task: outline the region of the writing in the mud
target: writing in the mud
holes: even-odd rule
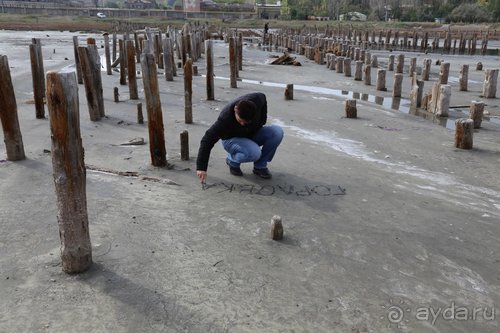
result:
[[[342,195],[346,194],[346,190],[338,185],[327,186],[325,185],[303,185],[299,186],[289,185],[265,185],[243,184],[228,184],[221,182],[222,183],[207,184],[205,189],[215,190],[219,193],[227,192],[231,193],[248,194],[268,196],[279,195],[308,196],[325,196]]]

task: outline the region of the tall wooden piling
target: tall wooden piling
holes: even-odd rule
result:
[[[451,95],[451,86],[449,85],[445,85],[441,84],[439,88],[439,96],[437,102],[437,104],[436,115],[442,117],[448,117],[448,112],[450,103]]]
[[[236,41],[234,37],[230,37],[229,40],[229,45],[230,75],[230,87],[233,88],[237,88],[237,65],[238,67],[236,52],[237,52],[236,47]]]
[[[345,117],[348,118],[357,118],[357,114],[356,99],[350,99],[345,101]]]
[[[364,68],[364,81],[365,85],[371,85],[371,65],[365,65]]]
[[[409,72],[409,76],[412,77],[416,71],[417,66],[416,65],[417,58],[413,57],[411,58],[410,59]]]
[[[110,50],[109,41],[109,35],[108,33],[104,33],[104,37],[105,55],[106,67],[107,75],[112,75],[111,60]]]
[[[135,50],[134,43],[132,40],[128,40],[125,42],[126,46],[127,63],[128,81],[128,85],[129,89],[130,99],[134,100],[139,99],[138,95],[138,91],[136,75],[136,71]]]
[[[192,59],[188,58],[184,66],[184,80],[185,102],[185,123],[190,125],[193,121],[192,108],[192,86],[193,72]]]
[[[8,62],[8,58],[4,55],[0,55],[0,77],[2,78],[0,81],[0,118],[3,130],[7,156],[7,160],[14,161],[25,159],[25,155],[21,132],[20,130],[17,109],[17,105]]]
[[[427,81],[429,80],[430,72],[432,61],[432,59],[426,58],[425,58],[423,62],[422,76],[422,80]]]
[[[397,58],[396,71],[396,73],[403,73],[404,67],[404,54],[399,54]]]
[[[137,106],[137,120],[138,124],[143,124],[144,122],[143,112],[142,107],[142,103],[138,103]]]
[[[390,71],[394,71],[394,65],[395,59],[395,55],[389,55],[388,61],[388,65],[387,70]]]
[[[164,128],[158,82],[156,66],[153,54],[147,53],[143,53],[141,56],[141,66],[143,74],[143,81],[146,104],[147,111],[148,127],[150,147],[150,154],[153,166],[163,167],[167,165],[164,132]]]
[[[362,80],[363,68],[363,62],[359,60],[354,64],[356,64],[355,71],[354,80],[356,81],[360,81]]]
[[[57,200],[59,233],[61,242],[62,271],[69,273],[79,273],[88,269],[92,263],[92,249],[89,231],[86,192],[86,173],[84,159],[84,152],[80,132],[79,112],[78,89],[75,74],[71,72],[66,73],[48,72],[47,77],[47,100],[50,119],[50,126],[51,130],[53,175],[55,185]]]
[[[205,41],[206,55],[206,88],[207,100],[214,100],[214,76],[213,53],[213,43],[210,39]]]
[[[347,57],[344,60],[344,75],[347,77],[351,77],[351,59]]]
[[[78,36],[73,36],[73,45],[74,51],[75,65],[77,77],[77,80],[78,84],[83,84],[83,80],[81,66],[78,54],[78,47],[79,45]]]
[[[175,66],[174,61],[172,45],[172,42],[170,38],[166,38],[162,40],[163,46],[163,53],[164,73],[166,81],[173,81],[174,71]]]
[[[36,113],[36,118],[41,119],[45,118],[44,100],[45,94],[45,82],[42,50],[41,43],[40,39],[36,38],[32,38],[32,44],[29,46],[31,63],[33,85],[34,97]]]
[[[120,60],[119,64],[120,66],[120,85],[127,85],[126,72],[126,66],[128,59],[125,54],[125,49],[124,40],[120,39],[118,42],[119,46]]]
[[[103,94],[100,67],[100,63],[96,60],[94,51],[97,51],[90,45],[86,47],[78,47],[78,52],[82,68],[82,74],[84,82],[89,113],[91,121],[99,121],[104,115],[104,111]]]

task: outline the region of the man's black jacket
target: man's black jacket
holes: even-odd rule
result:
[[[267,122],[267,103],[266,96],[262,93],[250,93],[252,94],[243,95],[232,101],[223,108],[217,120],[206,132],[201,141],[197,159],[197,170],[206,171],[208,167],[208,163],[211,150],[217,141],[237,137],[241,137],[250,138]],[[243,126],[238,123],[235,117],[234,110],[234,106],[241,100],[251,100],[257,107],[256,113],[250,123]]]

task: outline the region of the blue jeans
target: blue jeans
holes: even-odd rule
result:
[[[254,162],[254,168],[259,169],[267,168],[267,163],[271,161],[277,149],[283,138],[284,133],[282,128],[276,125],[271,125],[269,126],[263,126],[254,136],[250,138],[234,137],[226,140],[222,140],[222,144],[224,148],[228,153],[228,161],[232,167],[239,167],[241,163],[250,162]]]

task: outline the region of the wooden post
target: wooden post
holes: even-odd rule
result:
[[[45,81],[44,72],[42,51],[40,39],[36,38],[32,38],[32,43],[29,47],[30,53],[31,64],[33,84],[34,97],[36,112],[36,118],[41,119],[45,118],[44,102],[45,92]]]
[[[442,117],[447,117],[450,103],[451,95],[451,86],[449,85],[440,85],[439,92],[439,97],[437,106],[436,115]]]
[[[166,38],[162,40],[163,46],[163,54],[164,72],[166,81],[173,81],[173,76],[174,67],[173,56],[172,43],[170,38]]]
[[[455,147],[462,149],[473,149],[473,129],[474,121],[471,119],[460,118],[455,121],[456,128],[455,133]]]
[[[401,97],[402,89],[403,74],[401,73],[395,73],[394,76],[393,96],[394,97]]]
[[[164,132],[164,127],[162,115],[161,103],[159,93],[156,65],[154,59],[154,55],[149,53],[143,53],[141,56],[141,66],[143,74],[143,79],[144,89],[147,111],[148,126],[150,146],[150,154],[153,166],[163,167],[167,165]]]
[[[357,62],[356,60],[356,66],[355,71],[354,80],[359,81],[363,80],[362,79],[363,67],[363,62],[358,60]]]
[[[180,133],[180,144],[181,156],[181,160],[189,160],[189,137],[188,132],[189,131],[185,130]]]
[[[412,85],[411,89],[410,98],[411,106],[418,108],[421,107],[422,103],[422,98],[423,92],[424,82],[425,81],[416,79],[415,75],[412,80]]]
[[[386,84],[386,70],[384,69],[378,69],[377,72],[377,78],[376,89],[380,91],[387,91]]]
[[[105,55],[107,75],[112,75],[111,60],[110,50],[109,41],[109,35],[108,33],[104,33]]]
[[[357,112],[356,101],[355,99],[345,100],[345,110],[346,118],[357,118]]]
[[[394,55],[390,55],[388,59],[389,59],[388,62],[388,66],[387,70],[390,71],[394,71],[394,65],[395,57]]]
[[[282,220],[280,216],[276,215],[275,214],[272,218],[271,223],[271,239],[274,240],[282,240],[283,236],[283,231]]]
[[[206,86],[207,100],[214,100],[214,76],[213,53],[213,44],[211,40],[206,40],[205,42],[206,54],[206,71],[207,69],[206,78]]]
[[[0,118],[2,125],[4,136],[4,141],[6,146],[7,160],[14,161],[25,159],[25,155],[21,132],[20,130],[17,109],[17,105],[8,62],[8,58],[4,55],[0,55],[0,82]]]
[[[444,85],[448,84],[449,71],[450,67],[450,63],[442,62],[440,66],[439,82]]]
[[[230,87],[233,88],[237,88],[237,69],[236,48],[236,42],[234,37],[230,37],[229,40],[229,49],[230,69]]]
[[[365,85],[371,85],[371,65],[365,65],[364,70],[364,81]]]
[[[459,91],[467,91],[468,89],[468,77],[469,65],[462,65],[460,70],[459,79]]]
[[[483,96],[486,98],[496,98],[497,83],[499,71],[498,69],[486,69],[485,72],[485,78],[483,86]]]
[[[483,66],[482,62],[478,62],[476,65],[476,71],[481,71],[483,70]]]
[[[120,85],[127,85],[126,72],[126,64],[128,60],[129,59],[125,57],[125,49],[124,40],[120,39],[118,42],[119,46],[120,62],[119,61],[120,67]]]
[[[84,83],[83,82],[83,80],[81,66],[78,54],[78,48],[79,44],[78,40],[78,36],[73,36],[73,43],[74,51],[75,65],[77,77],[77,82],[80,84]]]
[[[403,73],[404,67],[404,54],[399,54],[397,58],[396,73]]]
[[[143,112],[142,107],[142,103],[138,103],[137,106],[137,120],[138,124],[143,124],[144,122]]]
[[[134,100],[138,100],[138,90],[136,76],[136,64],[134,42],[128,39],[125,43],[126,43],[127,66],[128,76],[128,83],[129,89],[130,99]]]
[[[184,80],[185,102],[185,123],[190,125],[193,121],[192,110],[192,80],[193,76],[192,65],[192,59],[188,58],[184,66]]]
[[[432,59],[426,58],[425,58],[423,62],[422,78],[424,81],[428,81],[429,80],[430,72],[432,61]]]
[[[114,102],[117,102],[115,103],[119,102],[119,91],[118,87],[114,87],[113,90]]]
[[[78,51],[81,64],[88,107],[91,122],[92,121],[99,121],[104,115],[104,109],[102,85],[100,74],[100,64],[96,62],[96,60],[91,49],[90,45],[86,47],[78,47]]]
[[[134,32],[134,42],[136,54],[136,62],[139,63],[140,63],[140,56],[142,52],[141,45],[142,45],[140,41],[139,40],[139,36],[137,32]]]
[[[344,66],[344,57],[338,57],[336,63],[336,72],[339,73],[343,73],[344,71],[343,64]]]
[[[469,119],[472,119],[474,122],[474,128],[477,129],[481,127],[481,125],[483,117],[484,108],[485,104],[482,102],[476,101],[472,101],[469,112]]]
[[[345,58],[344,61],[344,73],[346,77],[351,77],[351,59],[349,58]]]
[[[113,32],[112,39],[112,55],[113,63],[117,58],[117,33],[115,32]]]
[[[377,55],[372,55],[371,58],[371,66],[374,68],[378,68],[378,59]]]
[[[242,34],[240,31],[238,34],[237,46],[238,64],[238,71],[241,70],[242,70],[243,56],[243,45]]]
[[[409,72],[409,76],[412,77],[416,71],[416,64],[417,58],[413,57],[411,58],[410,59]]]
[[[284,94],[285,100],[293,100],[294,94],[293,88],[294,88],[293,84],[287,84],[286,87]]]
[[[51,72],[47,73],[47,100],[50,119],[50,126],[51,130],[53,175],[57,199],[59,232],[61,243],[62,270],[67,273],[79,273],[88,269],[92,263],[92,250],[89,232],[86,191],[86,173],[84,159],[84,152],[80,132],[79,112],[78,89],[75,74],[71,72],[64,73]]]

